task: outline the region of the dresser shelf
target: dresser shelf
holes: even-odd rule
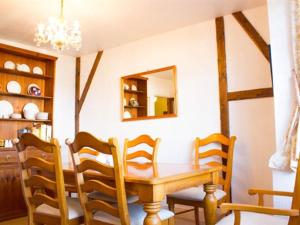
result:
[[[19,97],[24,98],[37,99],[41,99],[42,100],[47,99],[51,99],[54,97],[40,96],[35,96],[24,94],[19,94],[4,92],[0,92],[0,96],[4,96]]]

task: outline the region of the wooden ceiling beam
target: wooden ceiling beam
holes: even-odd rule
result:
[[[263,88],[259,89],[256,89],[240,91],[232,92],[228,92],[227,99],[228,97],[228,101],[233,101],[251,99],[264,98],[269,97],[273,97],[273,88]]]
[[[76,66],[75,89],[75,136],[79,131],[79,116],[80,112],[79,110],[80,92],[80,74],[81,66],[80,68],[81,63],[81,59],[82,58],[78,57],[76,59]]]
[[[270,53],[269,46],[255,28],[246,17],[242,12],[237,12],[232,14],[237,21],[248,35],[258,48],[267,60],[270,62]]]
[[[87,81],[83,90],[82,95],[79,101],[79,112],[81,111],[83,104],[85,100],[91,84],[93,79],[98,66],[103,53],[103,51],[99,51],[96,56],[94,63],[91,70]]]

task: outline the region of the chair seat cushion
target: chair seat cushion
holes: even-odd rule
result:
[[[102,193],[98,192],[92,192],[88,194],[88,197],[92,199],[99,200],[101,200],[112,203],[117,203],[117,199],[114,198],[106,195]],[[138,196],[132,195],[127,195],[127,203],[130,204],[138,201]]]
[[[128,209],[130,216],[130,224],[133,225],[139,225],[143,224],[144,219],[146,216],[146,214],[143,209],[143,206],[138,204],[130,204],[128,205]],[[116,225],[120,225],[120,219],[111,215],[99,211],[94,215],[94,219],[97,220],[99,220],[103,222],[110,223]],[[162,221],[165,220],[166,220],[174,216],[174,213],[168,210],[161,208],[160,213],[159,211],[158,215]]]
[[[79,201],[78,199],[72,198],[67,197],[68,218],[70,220],[83,216],[83,212]],[[36,208],[36,213],[41,213],[56,216],[60,216],[60,212],[59,209],[55,208],[45,204],[42,204]]]
[[[241,225],[287,225],[288,223],[289,217],[277,216],[264,214],[245,212],[241,212]],[[234,223],[234,215],[233,213],[225,217],[216,224],[217,225],[233,225]]]
[[[168,197],[170,197],[178,199],[194,201],[203,201],[206,194],[204,190],[203,191],[203,186],[198,186],[200,187],[195,187],[187,189],[182,190],[168,195]],[[217,189],[215,193],[214,194],[217,199],[217,200],[221,200],[222,198],[226,196],[226,192],[222,191],[224,190]]]

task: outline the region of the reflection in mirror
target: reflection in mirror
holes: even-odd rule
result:
[[[172,117],[176,116],[176,66],[171,66],[169,67],[163,68],[127,76],[121,78],[122,108],[122,115],[123,121],[142,119],[152,119],[157,118]]]

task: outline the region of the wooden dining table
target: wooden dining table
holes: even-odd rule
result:
[[[138,195],[140,201],[144,206],[144,210],[147,214],[144,220],[144,225],[160,225],[161,221],[158,215],[161,206],[161,202],[167,195],[177,191],[192,187],[196,187],[203,184],[206,195],[204,201],[205,206],[204,211],[205,220],[207,225],[214,225],[216,221],[216,217],[217,201],[214,195],[218,183],[219,173],[221,171],[221,167],[217,166],[206,166],[186,164],[158,163],[151,163],[127,162],[124,166],[124,173],[126,192],[133,194]],[[64,164],[64,175],[66,184],[71,185],[75,185],[75,179],[73,167],[71,163]],[[91,176],[97,179],[108,179],[99,173],[91,172],[86,171],[86,176]]]

